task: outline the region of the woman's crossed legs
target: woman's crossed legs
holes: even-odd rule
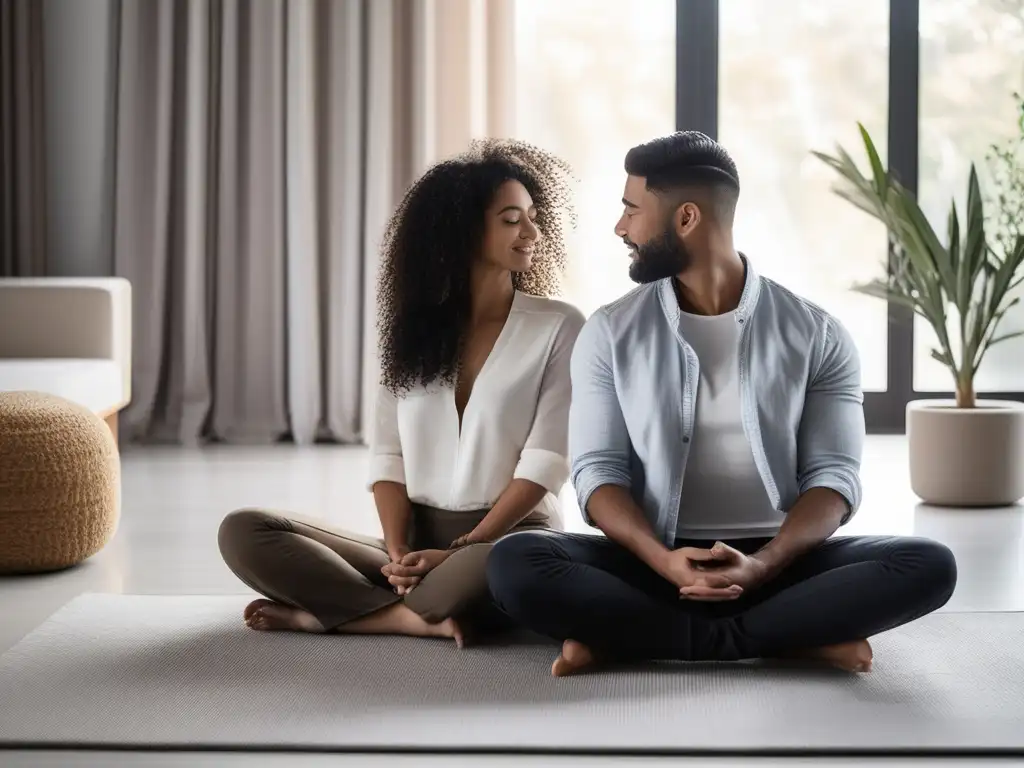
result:
[[[476,544],[457,550],[426,575],[414,590],[399,596],[382,571],[390,561],[383,541],[324,525],[322,521],[255,509],[244,509],[230,513],[219,527],[218,542],[226,564],[246,585],[269,598],[252,601],[242,613],[247,625],[255,629],[362,634],[389,634],[454,638],[461,647],[464,639],[460,618],[488,601],[485,564],[491,544]]]

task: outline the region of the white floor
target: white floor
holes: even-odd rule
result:
[[[123,455],[123,512],[118,533],[105,550],[80,566],[62,573],[0,580],[0,654],[9,648],[67,601],[84,592],[160,594],[239,594],[240,611],[248,593],[221,562],[216,545],[216,529],[225,512],[237,507],[255,506],[294,510],[371,534],[379,534],[371,499],[363,485],[366,463],[365,450],[356,448],[274,446],[265,448],[133,449]],[[920,504],[909,487],[905,440],[901,437],[870,437],[864,467],[865,500],[861,511],[844,531],[853,534],[896,534],[928,536],[951,546],[959,562],[958,589],[945,610],[1024,611],[1024,506],[985,510],[941,509]],[[7,752],[0,757],[2,765],[108,765],[117,762],[112,755],[16,755]],[[166,765],[199,765],[198,755],[133,757],[122,753],[125,764]],[[565,494],[566,528],[585,530],[571,494]],[[342,762],[341,758],[308,756],[308,765]],[[245,756],[247,764],[277,764],[277,758]],[[209,764],[230,765],[228,755],[215,755]],[[641,761],[622,759],[608,764],[637,766]],[[733,766],[737,761],[700,761]],[[420,765],[430,764],[423,758],[408,758]],[[499,764],[498,758],[482,758],[487,763]],[[528,758],[531,765],[545,764],[535,758]],[[586,765],[606,762],[586,758]],[[751,760],[742,764],[770,764]]]

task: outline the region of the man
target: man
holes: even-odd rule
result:
[[[731,231],[739,192],[738,170],[725,150],[703,134],[683,131],[633,148],[626,156],[624,210],[615,230],[632,252],[631,278],[641,286],[591,316],[573,350],[570,425],[572,478],[585,519],[605,536],[523,532],[500,541],[491,552],[488,573],[494,599],[513,620],[564,643],[552,674],[571,674],[602,660],[732,660],[762,657],[811,657],[850,671],[869,671],[873,656],[867,638],[936,610],[948,601],[956,583],[956,564],[948,548],[926,539],[893,537],[831,537],[856,512],[861,500],[860,464],[865,432],[858,352],[847,330],[825,311],[756,273],[753,262],[735,250]]]

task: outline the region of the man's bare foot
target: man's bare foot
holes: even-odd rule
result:
[[[597,657],[588,646],[574,640],[566,640],[563,644],[561,653],[552,664],[551,673],[555,677],[567,676],[583,672],[597,664]]]
[[[862,673],[870,672],[873,664],[873,651],[868,641],[864,639],[817,648],[793,654],[797,657],[818,660],[844,671]]]
[[[311,614],[305,611],[264,599],[258,599],[248,605],[243,614],[245,622],[252,629],[263,631],[297,631],[313,633],[321,633],[325,631],[321,623]]]

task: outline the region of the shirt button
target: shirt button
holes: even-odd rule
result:
[[[684,436],[683,438],[683,442],[686,443],[687,443],[691,440],[690,439],[688,436]]]

